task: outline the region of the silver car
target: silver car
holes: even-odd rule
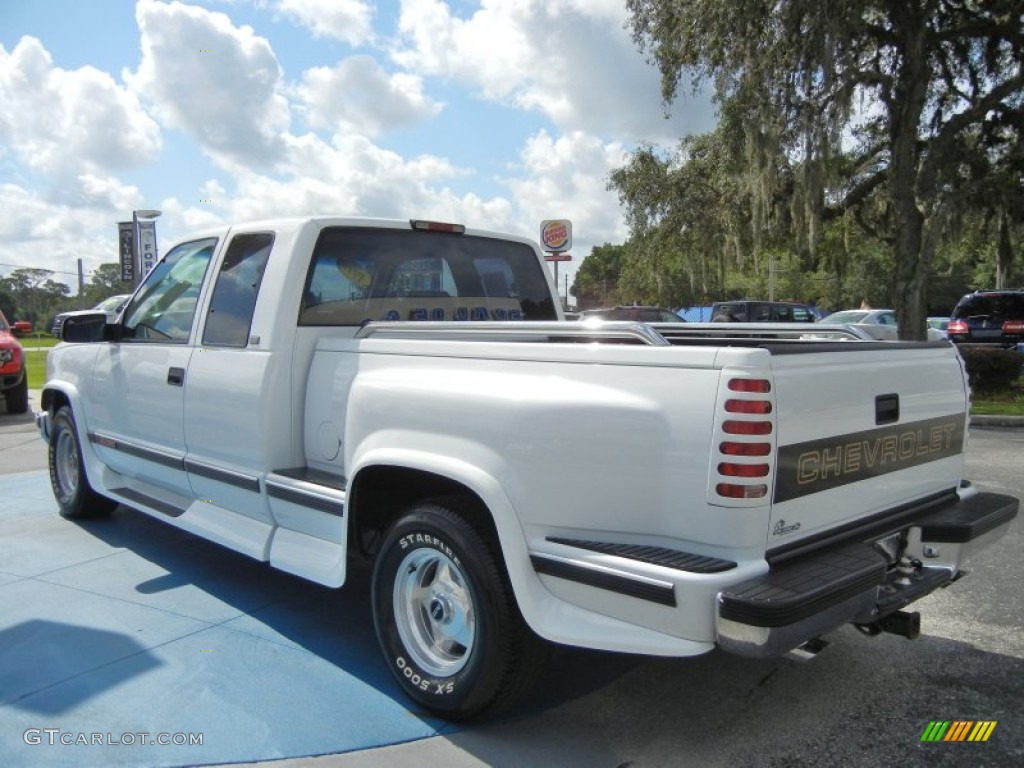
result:
[[[891,309],[859,309],[841,311],[828,315],[822,322],[830,324],[843,324],[854,325],[860,328],[873,338],[880,340],[899,340],[898,329],[895,311]],[[945,333],[928,326],[927,333],[928,340],[936,340],[945,338]]]

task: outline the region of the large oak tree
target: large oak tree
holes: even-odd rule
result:
[[[865,228],[889,242],[893,257],[892,293],[903,339],[925,339],[926,284],[932,257],[955,215],[971,204],[999,205],[991,192],[993,178],[1019,188],[1004,195],[1006,201],[1019,201],[1024,113],[1024,0],[627,0],[633,36],[659,67],[665,104],[673,103],[684,80],[696,88],[711,85],[724,120],[745,139],[739,145],[756,197],[751,224],[760,226],[781,197],[788,198],[789,222],[796,227],[797,244],[813,252],[822,219],[853,212]],[[777,174],[782,164],[795,169],[792,175]]]

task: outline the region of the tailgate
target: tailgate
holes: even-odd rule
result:
[[[963,371],[952,345],[941,343],[848,343],[828,352],[773,354],[771,361],[776,412],[776,469],[767,541],[770,550],[957,487],[962,477],[967,420],[967,394]]]

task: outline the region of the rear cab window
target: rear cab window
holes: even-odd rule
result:
[[[479,321],[554,320],[558,318],[543,269],[533,249],[524,243],[472,235],[380,228],[334,227],[323,230],[315,247],[303,293],[299,322],[303,326],[358,326],[371,321]]]

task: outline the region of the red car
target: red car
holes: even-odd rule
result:
[[[14,414],[26,413],[29,406],[27,375],[26,376],[24,351],[3,314],[0,311],[0,390],[5,398],[8,412]]]

